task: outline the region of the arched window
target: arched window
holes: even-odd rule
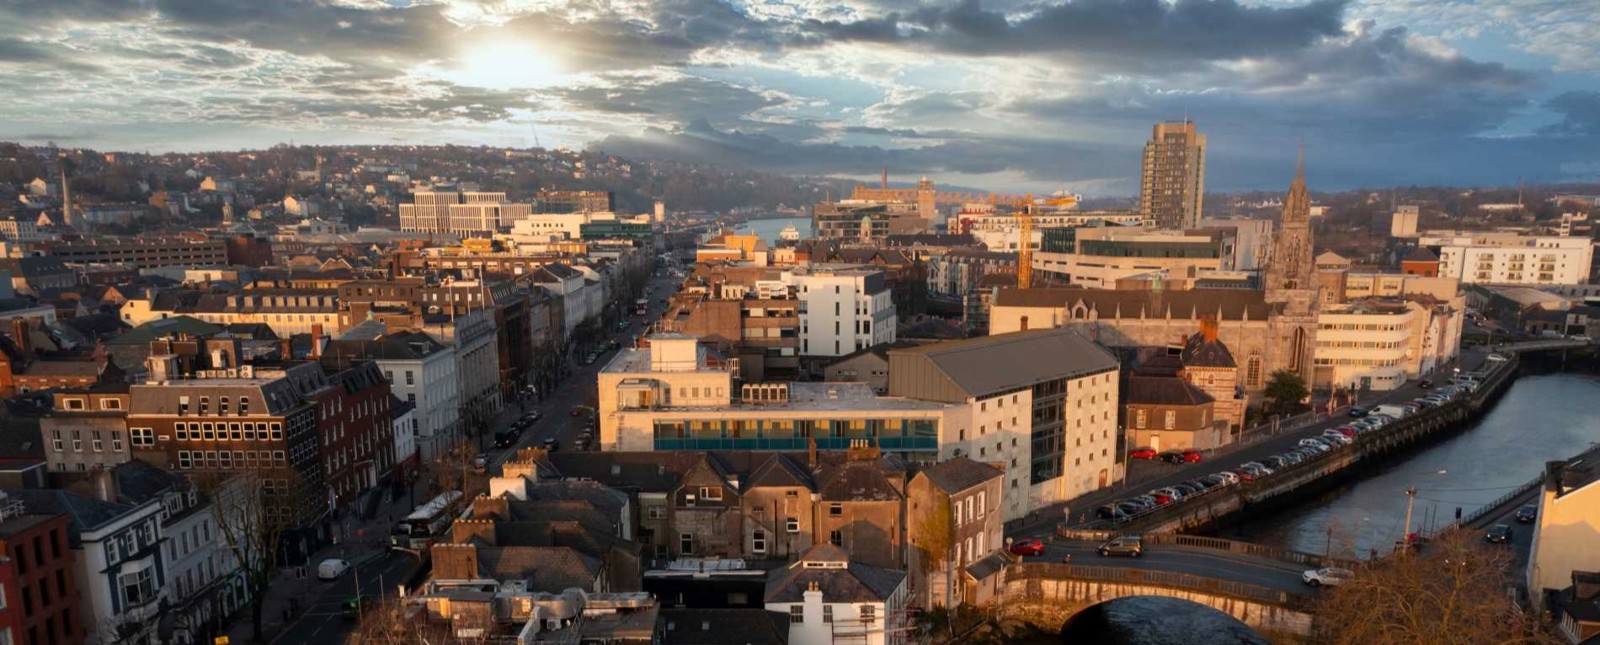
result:
[[[1262,374],[1262,358],[1257,354],[1252,354],[1247,361],[1247,370],[1246,381],[1248,386],[1252,388],[1260,387]]]

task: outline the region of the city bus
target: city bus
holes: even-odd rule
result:
[[[638,299],[635,303],[635,308],[634,315],[639,316],[644,316],[648,314],[648,307],[649,303],[648,299]]]
[[[391,538],[391,548],[421,553],[426,551],[437,537],[448,531],[454,519],[454,514],[463,496],[460,491],[448,491],[420,506],[404,519],[395,524]]]

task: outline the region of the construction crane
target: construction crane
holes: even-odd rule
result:
[[[1031,248],[1033,224],[1032,215],[1033,201],[1031,193],[1025,197],[1015,214],[1019,225],[1019,235],[1017,260],[1018,264],[1016,281],[1018,289],[1027,289],[1032,287],[1032,268],[1031,264],[1032,252]]]

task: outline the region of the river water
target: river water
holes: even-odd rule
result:
[[[1365,555],[1373,548],[1384,554],[1402,534],[1408,485],[1418,489],[1413,515],[1413,527],[1441,526],[1453,520],[1458,506],[1465,513],[1493,501],[1542,472],[1545,462],[1572,457],[1600,439],[1600,378],[1587,374],[1562,373],[1519,378],[1474,426],[1457,435],[1369,471],[1358,480],[1266,518],[1219,530],[1220,536],[1321,554],[1330,550],[1336,555]]]
[[[771,245],[777,242],[782,231],[788,226],[792,225],[800,232],[802,239],[811,237],[811,219],[806,217],[798,217],[796,218],[783,218],[752,220],[741,225],[736,230],[742,233],[754,233]]]

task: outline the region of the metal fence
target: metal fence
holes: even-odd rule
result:
[[[1014,565],[1007,573],[1008,580],[1023,579],[1042,579],[1088,581],[1117,584],[1145,585],[1193,591],[1304,610],[1310,606],[1312,600],[1300,595],[1257,585],[1190,574],[1109,566],[1038,563]]]

